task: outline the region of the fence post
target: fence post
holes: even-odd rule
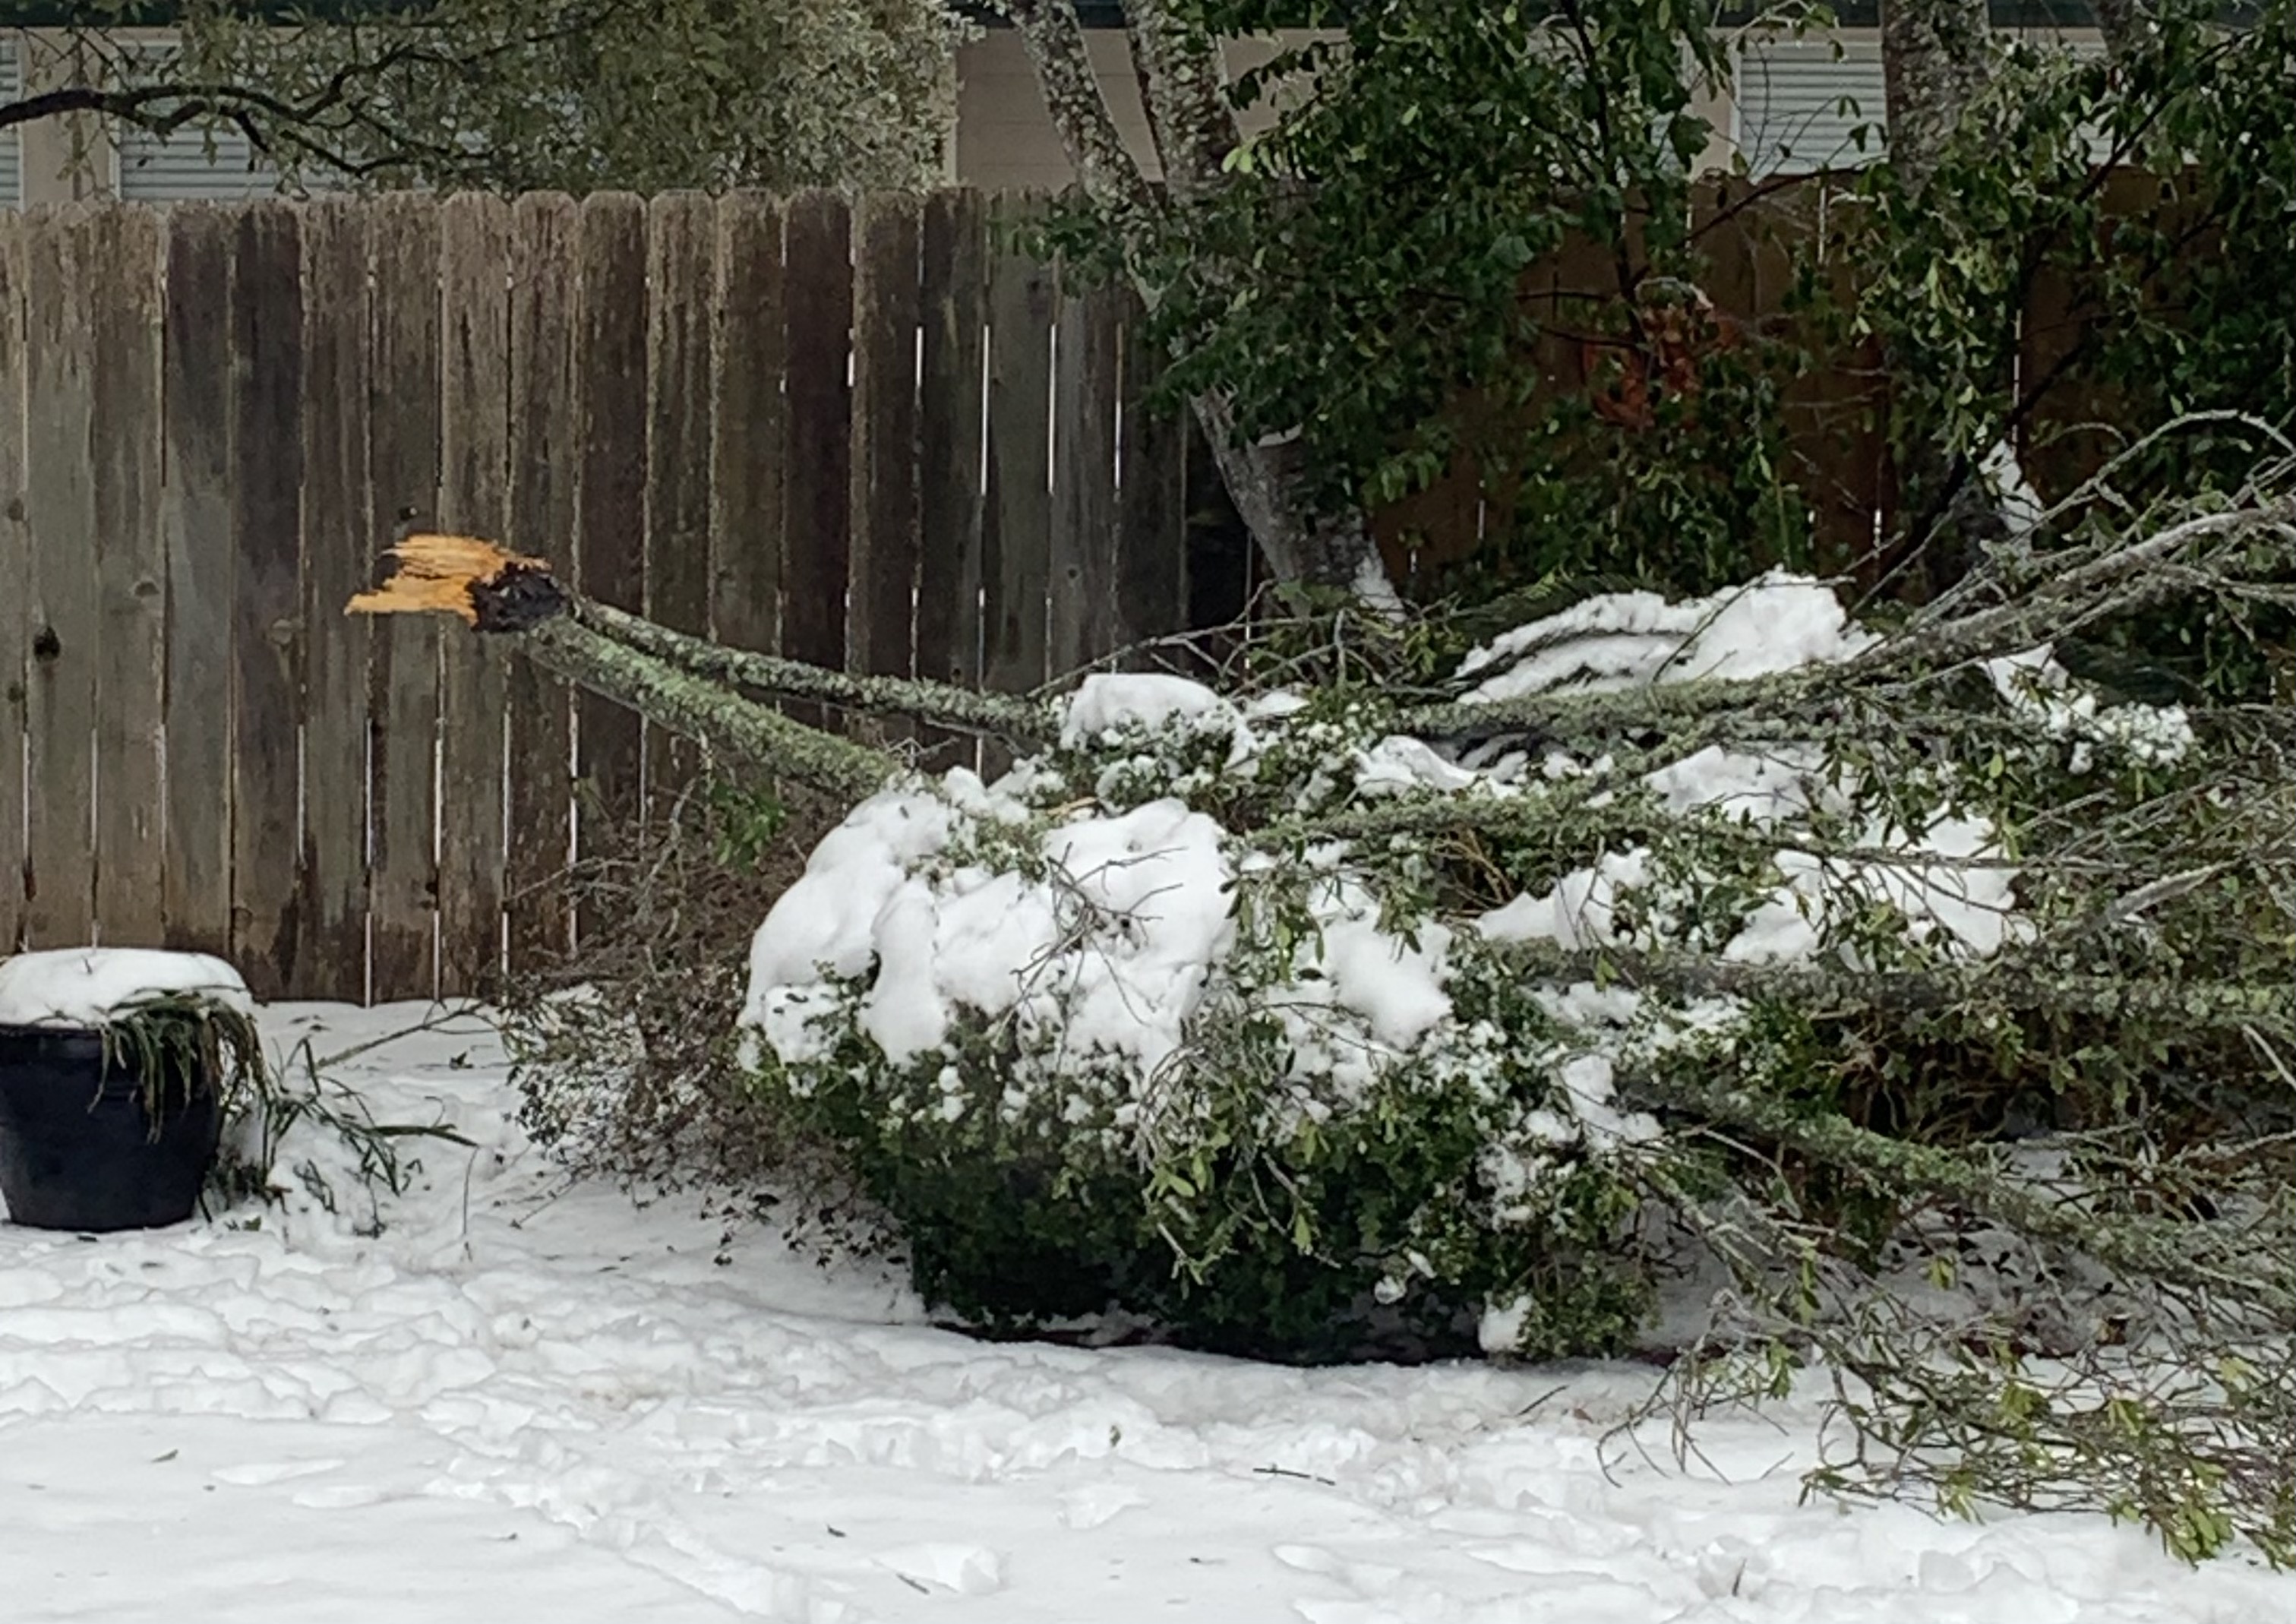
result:
[[[303,603],[307,644],[304,760],[307,788],[303,877],[306,925],[300,997],[362,999],[367,991],[369,668],[373,621],[344,613],[348,597],[368,584],[377,547],[370,530],[374,500],[369,472],[372,398],[370,345],[371,209],[357,200],[333,200],[308,209],[303,218],[307,400],[304,413]]]
[[[507,535],[510,519],[510,206],[499,198],[468,193],[448,199],[442,210],[443,367],[442,374],[440,524],[449,531],[495,538]],[[502,964],[505,722],[510,653],[496,642],[450,627],[442,645],[439,888],[440,996],[486,994],[497,984]]]
[[[299,985],[301,834],[298,752],[305,645],[299,570],[303,353],[300,215],[291,204],[266,201],[238,213],[234,288],[232,525],[237,542],[234,633],[233,957],[258,997],[278,998]]]

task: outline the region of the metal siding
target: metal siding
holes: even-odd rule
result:
[[[118,132],[118,193],[125,199],[158,203],[205,200],[236,200],[271,195],[279,189],[276,168],[258,159],[245,134],[226,123],[211,127],[187,127],[164,141],[144,130],[128,127]],[[168,72],[176,53],[174,47],[164,44],[142,46],[137,53],[155,77]]]
[[[209,199],[239,199],[270,194],[277,189],[277,173],[268,166],[253,163],[253,149],[243,135],[235,129],[218,128],[211,132],[188,128],[164,141],[139,129],[124,130],[119,144],[119,193],[123,198],[155,203]]]
[[[22,169],[20,129],[14,127],[0,132],[0,206],[16,206],[22,201]],[[14,97],[20,91],[20,70],[16,46],[0,44],[0,97]]]
[[[1755,176],[1857,166],[1876,159],[1882,152],[1885,90],[1879,43],[1851,42],[1837,49],[1832,43],[1780,40],[1749,41],[1742,54],[1734,103],[1734,135]],[[1862,126],[1866,129],[1862,152],[1855,136]]]

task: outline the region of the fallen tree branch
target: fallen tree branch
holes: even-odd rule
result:
[[[541,560],[513,555],[476,538],[417,534],[390,550],[398,569],[381,587],[351,599],[347,613],[453,613],[480,634],[512,635],[520,649],[572,683],[629,707],[646,719],[702,744],[730,766],[800,782],[832,795],[858,800],[876,791],[900,768],[896,758],[841,736],[804,726],[709,677],[600,628],[600,605],[589,604],[558,581]]]
[[[1025,749],[1048,744],[1057,737],[1057,723],[1046,708],[1025,699],[913,678],[840,672],[787,658],[731,648],[668,628],[613,607],[578,596],[570,599],[569,612],[576,622],[693,674],[755,690],[775,698],[821,701],[849,712],[900,717],[995,738]]]
[[[1625,947],[1567,947],[1544,939],[1505,943],[1496,950],[1529,980],[1616,984],[1670,998],[1757,997],[1816,1012],[1849,1006],[1888,1013],[1911,1013],[1975,1006],[2043,1011],[2072,1016],[2153,1021],[2186,1029],[2240,1030],[2256,1024],[2275,1030],[2296,1030],[2296,988],[2226,980],[2185,980],[2062,972],[2012,962],[1978,961],[1931,970],[1864,971],[1839,964],[1738,962],[1690,952]]]
[[[2296,1292],[2284,1264],[2276,1272],[2267,1262],[2242,1260],[2238,1237],[2219,1231],[2229,1257],[2211,1257],[2194,1245],[2210,1228],[2202,1223],[2103,1213],[2046,1191],[2020,1184],[1988,1158],[1943,1150],[1866,1129],[1833,1112],[1808,1112],[1786,1101],[1746,1089],[1715,1086],[1685,1077],[1635,1079],[1635,1089],[1663,1107],[1687,1111],[1718,1126],[1760,1136],[1822,1163],[1855,1173],[1894,1194],[1952,1200],[2030,1238],[2066,1247],[2135,1277],[2215,1296],[2284,1324],[2296,1319]]]
[[[650,721],[701,743],[727,766],[802,783],[831,795],[858,800],[880,789],[900,767],[894,759],[855,742],[799,724],[768,705],[749,701],[701,677],[608,638],[574,619],[560,618],[539,623],[520,636],[519,646],[540,663],[577,685],[627,706]]]
[[[1912,685],[1939,683],[1985,660],[2018,654],[2065,639],[2105,619],[2120,619],[2159,603],[2276,579],[2296,555],[2296,499],[2278,497],[2182,521],[2138,541],[2054,551],[2040,561],[2005,559],[1975,574],[1896,632],[1849,660],[1751,677],[1704,677],[1603,689],[1563,687],[1491,701],[1460,700],[1404,709],[1395,719],[1396,731],[1422,739],[1459,741],[1516,734],[1564,743],[1603,740],[1634,732],[1667,730],[1671,743],[1686,743],[1693,723],[1699,743],[1754,742],[1808,736],[1812,720],[1838,719],[1857,706],[1878,710],[1887,701],[1892,727],[1906,727],[1904,699]]]

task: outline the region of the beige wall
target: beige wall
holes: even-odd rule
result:
[[[959,50],[957,66],[959,86],[955,174],[961,184],[988,187],[1065,187],[1072,178],[1062,144],[1044,109],[1037,85],[1017,32],[993,30]],[[1086,33],[1087,45],[1103,94],[1128,146],[1152,179],[1160,174],[1122,31],[1095,29]],[[1280,51],[1313,38],[1312,34],[1295,32],[1267,38],[1232,41],[1226,49],[1231,76],[1263,64]],[[1273,122],[1272,112],[1264,106],[1251,110],[1243,121],[1248,131],[1257,132]]]
[[[1017,33],[996,29],[961,49],[957,60],[959,88],[954,177],[965,185],[1059,189],[1070,184],[1071,173],[1062,145],[1046,113],[1030,66]],[[1092,29],[1086,35],[1097,77],[1127,145],[1152,177],[1160,173],[1152,146],[1146,118],[1121,31]],[[1317,37],[1312,33],[1293,31],[1273,37],[1229,42],[1225,52],[1231,77],[1264,64],[1278,52]],[[1726,96],[1702,99],[1696,106],[1718,133],[1703,160],[1710,168],[1727,163],[1730,111]],[[1248,134],[1266,128],[1273,120],[1273,111],[1264,104],[1249,111],[1243,120]]]

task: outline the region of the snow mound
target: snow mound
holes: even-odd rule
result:
[[[168,997],[198,996],[244,1014],[254,1006],[244,980],[228,964],[211,956],[147,949],[86,947],[33,951],[0,960],[0,1026],[95,1029],[143,1003]]]
[[[1805,665],[1846,661],[1874,644],[1875,636],[1850,623],[1831,587],[1809,578],[1775,570],[1745,586],[1697,599],[1671,603],[1655,592],[1611,594],[1587,599],[1567,611],[1504,634],[1462,660],[1460,676],[1492,673],[1464,697],[1471,703],[1499,702],[1565,686],[1592,691],[1710,677],[1744,679],[1781,673]]]
[[[2052,736],[2073,742],[2073,769],[2087,772],[2095,742],[2115,743],[2144,762],[2168,763],[2181,759],[2196,737],[2182,706],[2102,705],[2095,693],[2085,689],[2054,657],[2053,645],[1985,661],[1985,669],[1998,692],[2014,710],[2039,722]]]
[[[1202,732],[1228,733],[1240,718],[1234,707],[1214,690],[1192,680],[1167,674],[1102,673],[1086,677],[1068,701],[1062,716],[1061,741],[1064,748],[1077,749],[1111,734],[1130,730],[1154,731],[1177,723]]]

